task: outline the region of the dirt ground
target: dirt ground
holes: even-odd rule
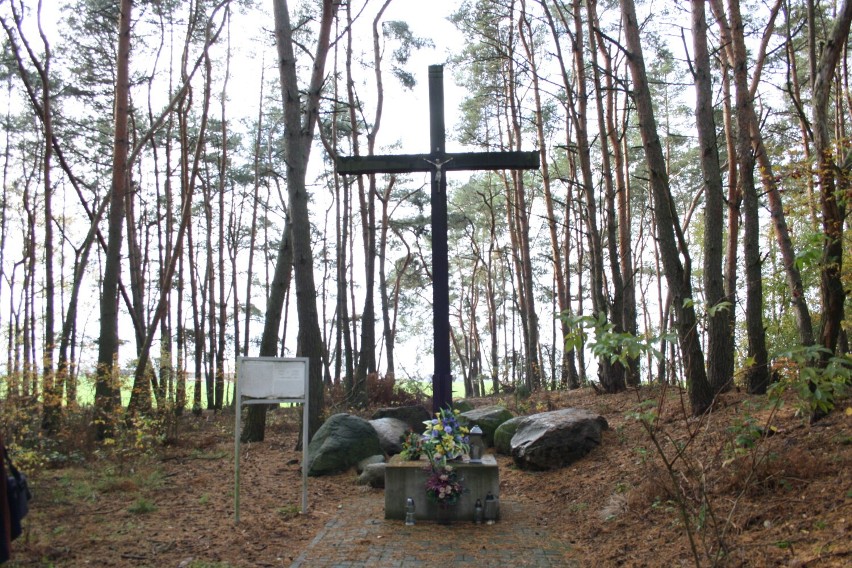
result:
[[[508,397],[472,400],[478,406],[502,403],[518,414],[580,406],[604,415],[610,426],[600,447],[571,467],[545,472],[521,471],[506,456],[499,456],[501,497],[532,506],[536,524],[569,544],[572,558],[579,566],[690,566],[697,555],[702,566],[852,566],[852,402],[846,401],[827,418],[812,426],[795,414],[792,403],[773,411],[764,399],[729,392],[704,420],[683,419],[681,392],[644,388],[616,395],[597,395],[591,390],[539,394],[523,399]],[[347,502],[373,492],[375,500],[383,500],[382,491],[356,486],[354,471],[309,480],[309,512],[301,515],[301,452],[295,451],[299,418],[289,409],[270,412],[266,441],[241,446],[241,523],[234,525],[233,415],[183,416],[175,443],[166,446],[138,444],[138,450],[96,451],[84,463],[28,471],[35,494],[22,538],[14,542],[12,566],[176,566],[192,568],[240,566],[289,566]],[[639,402],[663,399],[653,438],[628,412],[652,408]],[[683,527],[686,516],[692,540]]]

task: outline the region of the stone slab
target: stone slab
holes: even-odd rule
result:
[[[385,470],[385,518],[404,520],[406,499],[411,496],[415,501],[415,519],[420,520],[435,520],[438,506],[426,497],[425,486],[429,473],[427,460],[411,461],[405,460],[395,455],[387,464]],[[451,463],[458,472],[465,491],[457,504],[452,507],[455,513],[454,520],[473,522],[475,501],[481,498],[483,505],[488,491],[499,499],[499,474],[496,459],[491,453],[482,457],[482,463],[471,463],[467,460]]]

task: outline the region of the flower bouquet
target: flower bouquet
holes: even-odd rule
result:
[[[441,409],[436,413],[435,418],[425,421],[426,428],[422,436],[422,451],[428,458],[430,472],[425,484],[427,498],[438,505],[438,523],[449,524],[451,516],[449,512],[451,506],[456,504],[465,490],[456,470],[452,466],[447,464],[448,460],[460,458],[469,451],[469,429],[460,422],[460,411],[448,409]]]
[[[445,508],[458,502],[464,490],[461,482],[455,469],[449,466],[432,467],[432,472],[426,482],[426,493],[428,498],[433,502],[437,503],[440,507]]]
[[[436,413],[436,417],[430,420],[424,421],[426,428],[423,435],[423,450],[427,455],[434,468],[438,464],[444,464],[448,460],[459,458],[469,452],[469,429],[461,424],[459,410],[441,409]]]
[[[402,437],[402,450],[400,454],[403,459],[410,461],[415,461],[419,460],[423,451],[423,437],[415,432],[410,431]]]

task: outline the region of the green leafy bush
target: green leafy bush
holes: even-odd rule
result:
[[[822,346],[814,345],[812,346],[802,346],[779,355],[779,358],[787,359],[790,363],[788,372],[780,376],[780,380],[770,387],[769,396],[779,400],[785,392],[792,391],[796,395],[798,411],[804,415],[826,414],[833,409],[837,400],[846,395],[852,382],[852,358],[849,354],[828,357],[828,351]]]

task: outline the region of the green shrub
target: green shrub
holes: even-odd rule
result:
[[[788,391],[795,393],[799,413],[806,416],[825,415],[833,409],[837,400],[846,395],[852,382],[852,358],[849,354],[826,357],[830,353],[822,346],[815,345],[811,346],[802,346],[778,356],[792,362],[791,371],[783,374],[779,381],[770,386],[769,395],[773,400],[780,400],[784,393]]]

